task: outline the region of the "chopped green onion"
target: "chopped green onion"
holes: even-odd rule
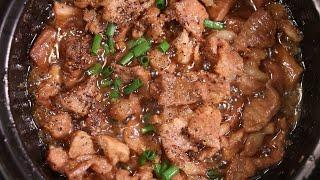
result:
[[[204,26],[208,28],[217,30],[221,30],[225,28],[225,24],[221,22],[214,21],[207,19],[205,19],[204,22]]]
[[[109,48],[109,52],[113,54],[115,53],[115,43],[113,39],[113,38],[110,37],[107,42]]]
[[[143,85],[142,81],[139,79],[134,79],[132,83],[125,87],[123,93],[124,91],[124,94],[128,95],[132,93],[142,87]]]
[[[139,60],[140,64],[145,68],[147,68],[149,66],[149,62],[150,62],[148,57],[146,56],[142,56]]]
[[[208,169],[207,172],[207,176],[209,180],[215,180],[219,179],[223,177],[221,173],[214,169]]]
[[[94,65],[86,71],[89,76],[96,75],[100,74],[102,70],[102,65],[99,63],[97,63]]]
[[[134,57],[134,53],[133,52],[129,52],[129,53],[122,57],[122,58],[119,62],[120,65],[124,66],[128,64],[132,61]]]
[[[121,78],[117,77],[114,79],[113,87],[115,91],[116,90],[119,91],[122,84],[122,82]]]
[[[120,94],[119,91],[115,90],[112,90],[109,94],[109,99],[110,97],[111,101],[115,101],[120,98]]]
[[[131,49],[137,46],[138,45],[139,45],[144,42],[148,42],[147,41],[144,37],[140,37],[142,38],[139,38],[135,40],[130,40],[128,43],[128,49]]]
[[[144,134],[151,133],[155,131],[155,129],[153,125],[151,124],[147,124],[146,126],[141,129],[141,133]]]
[[[165,180],[171,180],[172,177],[179,173],[179,168],[173,165],[171,166],[166,170],[162,173],[162,178]]]
[[[154,168],[155,174],[158,176],[156,177],[161,177],[164,171],[168,169],[169,165],[170,166],[168,161],[166,160],[164,161],[160,164],[155,164],[153,170]]]
[[[170,46],[170,45],[165,39],[158,47],[159,51],[163,53],[167,52],[169,50]]]
[[[99,48],[100,50],[102,40],[102,36],[100,34],[96,34],[94,37],[91,48],[91,53],[95,55],[99,54],[98,53]]]
[[[110,49],[108,45],[109,44],[104,44],[104,52],[105,50],[104,55],[106,56],[110,53]]]
[[[143,123],[145,123],[149,122],[150,119],[152,115],[151,113],[147,113],[143,115],[142,119]]]
[[[101,88],[105,88],[112,85],[112,80],[107,78],[108,79],[104,79],[100,81],[100,86]]]
[[[166,0],[156,0],[156,5],[160,10],[164,10],[166,8],[167,4]]]
[[[157,155],[155,151],[149,150],[145,150],[142,154],[139,159],[139,163],[141,166],[145,164],[147,160],[148,161],[154,161]]]
[[[135,57],[139,57],[143,55],[148,51],[149,51],[151,47],[151,43],[149,41],[145,41],[138,45],[133,48],[132,51]]]
[[[114,36],[117,26],[115,24],[111,23],[109,23],[106,30],[105,34],[109,37],[110,37]]]
[[[113,73],[113,69],[111,67],[107,66],[103,68],[101,73],[105,79],[106,78],[108,77]]]

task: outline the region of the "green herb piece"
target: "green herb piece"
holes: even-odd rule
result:
[[[100,86],[101,88],[105,88],[111,86],[112,84],[112,80],[108,78],[106,79],[104,79],[100,81]]]
[[[148,161],[154,161],[157,155],[155,151],[149,150],[145,150],[142,154],[139,159],[139,164],[142,166],[143,165]]]
[[[97,55],[100,48],[101,47],[102,37],[100,34],[96,34],[93,39],[91,49],[91,53],[95,55]]]
[[[144,37],[140,37],[142,38],[139,38],[135,40],[130,40],[128,43],[128,49],[131,49],[139,45],[144,42],[148,42],[147,41]]]
[[[207,172],[207,176],[209,180],[218,180],[222,178],[223,177],[222,174],[215,169],[208,169]]]
[[[170,45],[165,39],[158,47],[159,51],[163,53],[165,53],[169,50],[170,46]]]
[[[149,65],[150,61],[148,57],[146,56],[142,56],[139,60],[139,62],[141,65],[142,66],[145,68],[147,68]]]
[[[167,5],[167,1],[165,0],[156,0],[156,5],[160,10],[164,10],[165,9]]]
[[[162,173],[162,179],[165,180],[171,180],[172,177],[179,173],[179,168],[173,165],[171,166]]]
[[[101,73],[105,79],[106,78],[108,77],[113,73],[113,69],[109,66],[107,66],[103,68]]]
[[[221,22],[214,21],[207,19],[205,19],[204,22],[204,26],[211,29],[220,30],[225,29],[225,24]]]
[[[133,48],[132,51],[135,57],[139,57],[146,54],[151,48],[151,43],[149,41],[145,41],[138,45]]]
[[[125,87],[123,93],[124,91],[124,94],[128,95],[132,93],[142,87],[143,85],[142,81],[139,79],[134,79],[133,82]]]
[[[122,84],[122,81],[120,77],[116,77],[113,84],[113,88],[118,91],[119,91]]]
[[[119,91],[115,90],[112,90],[109,94],[109,99],[110,97],[111,101],[115,101],[119,99],[120,98],[120,94]]]
[[[115,24],[111,23],[109,23],[106,30],[105,34],[109,37],[115,36],[114,35],[117,28],[117,26]]]
[[[100,63],[96,63],[96,64],[89,68],[86,72],[89,76],[98,75],[101,73],[102,69],[102,65]]]
[[[133,52],[129,52],[129,53],[122,57],[122,58],[119,62],[120,65],[124,66],[128,64],[132,61],[134,57],[134,53]]]
[[[110,53],[113,54],[115,53],[115,43],[112,37],[109,37],[108,41],[107,42],[109,50]]]
[[[142,134],[146,134],[150,133],[155,132],[155,129],[153,125],[152,124],[148,124],[142,128],[141,131]]]

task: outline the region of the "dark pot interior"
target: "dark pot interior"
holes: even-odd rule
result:
[[[39,131],[32,118],[31,110],[32,106],[29,95],[27,91],[27,84],[28,70],[30,67],[30,61],[28,53],[33,41],[51,14],[52,0],[12,0],[10,1],[0,0],[0,22],[2,21],[0,29],[0,76],[2,81],[0,81],[0,145],[1,149],[0,158],[0,167],[3,174],[6,179],[48,179],[63,178],[51,171],[45,163],[45,146],[39,137]],[[264,174],[258,177],[264,179],[299,179],[308,178],[312,171],[320,155],[320,146],[319,142],[320,134],[320,22],[319,15],[312,0],[287,0],[285,2],[291,10],[296,22],[303,31],[305,36],[302,46],[303,58],[306,71],[303,77],[303,92],[302,113],[301,118],[296,129],[290,136],[292,143],[287,149],[285,157],[282,163],[278,166],[272,168]]]

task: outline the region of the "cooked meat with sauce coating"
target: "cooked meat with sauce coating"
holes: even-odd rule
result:
[[[92,179],[147,180],[159,179],[174,180],[197,179],[248,179],[281,162],[287,145],[287,136],[293,129],[299,113],[301,78],[303,71],[299,51],[303,35],[294,22],[285,5],[271,0],[170,0],[166,1],[142,0],[70,0],[53,2],[53,19],[44,28],[35,41],[30,52],[32,66],[29,78],[29,91],[34,97],[34,116],[43,132],[44,141],[47,146],[46,160],[51,169],[58,172],[67,179]]]

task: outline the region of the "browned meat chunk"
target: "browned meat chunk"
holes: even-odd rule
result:
[[[250,17],[241,29],[241,31],[237,37],[236,37],[234,45],[236,49],[244,51],[247,47],[266,48],[271,47],[275,42],[276,24],[272,17],[267,11],[263,10],[258,10],[250,16]]]
[[[218,103],[226,97],[230,92],[230,88],[229,84],[224,81],[222,81],[217,77],[211,74],[205,73],[188,73],[181,77],[177,77],[172,74],[162,74],[162,92],[159,99],[159,105],[170,106],[186,105],[194,103],[203,99],[205,101],[216,103]]]
[[[266,51],[257,49],[253,50],[251,50],[249,55],[246,55],[244,62],[244,75],[238,79],[237,84],[242,93],[246,95],[250,95],[257,92],[261,91],[265,86],[266,83],[269,79],[268,75],[260,70],[261,61],[265,59],[267,55]]]
[[[84,71],[91,67],[96,61],[98,59],[90,54],[91,42],[91,37],[89,36],[67,36],[61,41],[60,46],[60,51],[61,59],[65,59],[62,63],[62,72],[64,84],[69,88],[73,86],[78,83],[83,75]]]
[[[242,180],[247,179],[255,174],[256,169],[253,159],[249,158],[241,157],[236,157],[235,160],[234,158],[228,168],[226,175],[226,180]]]
[[[71,133],[73,128],[72,124],[72,120],[71,116],[67,113],[63,112],[64,113],[59,113],[55,115],[48,117],[48,121],[45,125],[44,127],[48,130],[53,138],[57,138],[58,139],[63,138],[67,136]]]
[[[50,27],[46,27],[37,39],[30,52],[30,54],[31,58],[36,65],[37,66],[41,69],[45,70],[49,68],[51,62],[50,61],[50,56],[53,51],[55,43],[56,43],[56,31],[55,29]]]
[[[95,12],[97,11],[91,10],[86,10],[85,12],[84,10],[84,15],[83,19],[87,22],[86,26],[86,30],[89,30],[91,33],[96,34],[100,33],[104,30],[103,25],[101,22],[101,16],[100,16]]]
[[[275,49],[275,55],[276,61],[280,63],[282,66],[283,71],[284,69],[285,75],[285,85],[286,89],[290,90],[294,88],[299,80],[300,80],[303,69],[297,62],[291,54],[282,46],[278,45]]]
[[[137,117],[141,114],[142,110],[140,103],[140,101],[138,97],[134,95],[131,95],[128,100],[123,98],[119,100],[112,104],[110,111],[110,116],[115,119],[119,121],[123,121],[128,117],[132,115],[137,116]]]
[[[70,148],[68,153],[70,158],[76,158],[80,156],[93,154],[96,152],[94,148],[92,139],[91,138],[86,132],[82,131],[78,131],[73,134],[72,142],[71,140]]]
[[[204,3],[206,4],[206,8],[211,19],[215,20],[216,21],[220,21],[224,20],[225,17],[228,13],[234,4],[235,4],[236,0],[213,0],[213,2],[211,3]],[[205,0],[207,1],[209,0]]]
[[[74,5],[80,8],[85,8],[89,6],[96,7],[100,1],[101,0],[74,0]]]
[[[186,30],[182,30],[184,31],[174,40],[173,44],[176,50],[176,54],[177,62],[181,64],[187,64],[191,63],[191,59],[193,54],[194,44],[195,44],[191,39],[189,36],[189,34]]]
[[[66,31],[70,29],[79,29],[83,28],[85,24],[83,20],[83,14],[81,10],[82,9],[75,8],[77,7],[70,6],[64,3],[55,1],[53,9],[55,17],[55,24],[57,28],[61,28],[62,30]]]
[[[63,172],[63,170],[68,161],[69,158],[67,152],[65,152],[61,147],[57,147],[51,146],[50,145],[47,157],[47,161],[48,161],[52,169],[57,170],[55,171]]]
[[[68,177],[70,179],[83,179],[84,177],[90,173],[86,172],[90,169],[92,171],[96,172],[97,175],[102,177],[106,177],[110,173],[112,169],[112,165],[110,165],[107,161],[107,160],[102,157],[93,155],[86,155],[78,157],[76,159],[69,161],[66,167],[65,168],[65,173]]]
[[[51,102],[50,98],[55,96],[60,92],[61,86],[61,69],[59,65],[55,64],[51,66],[49,72],[49,77],[45,81],[41,82],[38,88],[39,88],[36,94],[37,101],[41,104],[47,107],[50,107],[51,103]]]
[[[101,135],[96,138],[97,142],[99,145],[103,150],[105,155],[110,161],[112,165],[116,165],[119,162],[125,162],[129,161],[129,157],[130,153],[128,146],[117,139],[105,135]]]
[[[160,129],[160,135],[162,139],[162,145],[168,158],[186,173],[189,175],[204,175],[205,171],[204,167],[201,163],[199,164],[192,161],[188,156],[186,152],[191,151],[195,151],[195,153],[198,149],[188,140],[186,136],[182,135],[182,129],[186,128],[188,126],[188,122],[183,119],[177,118],[166,124],[163,124]]]
[[[160,41],[162,36],[164,35],[164,31],[163,27],[165,22],[165,17],[160,11],[157,7],[152,7],[148,9],[144,15],[143,19],[142,19],[141,23],[145,24],[146,28],[146,34],[152,38],[153,40]]]
[[[155,69],[159,71],[161,71],[166,70],[171,63],[171,60],[168,55],[164,54],[158,50],[156,49],[154,49],[150,51],[148,55],[150,59],[150,65]]]
[[[284,92],[285,84],[285,78],[286,76],[284,71],[279,63],[272,61],[268,61],[263,64],[264,65],[265,71],[269,73],[270,81],[271,85],[277,89],[277,90],[280,94]]]
[[[204,28],[203,21],[209,17],[203,5],[197,0],[182,0],[173,4],[173,8],[175,12],[175,16],[180,23],[184,26],[184,28],[197,38],[200,38],[202,35],[203,30],[204,32]]]
[[[57,102],[60,103],[63,108],[69,111],[78,114],[76,115],[84,116],[88,114],[92,103],[96,101],[97,100],[95,99],[100,97],[100,93],[98,88],[97,87],[96,82],[96,78],[92,77],[81,85],[77,87],[70,91],[63,94],[58,97]]]
[[[140,130],[142,127],[139,122],[133,120],[128,123],[125,129],[123,134],[124,138],[124,140],[129,147],[130,149],[139,154],[143,153],[143,151],[147,149],[147,145],[145,137],[140,133]]]
[[[203,143],[204,145],[218,149],[220,149],[219,135],[220,131],[221,115],[219,110],[213,107],[209,106],[203,106],[197,110],[193,116],[189,121],[188,127],[188,131],[192,138],[197,140]]]
[[[176,77],[175,75],[169,74],[164,74],[162,77],[162,94],[160,95],[159,102],[160,105],[170,106],[191,104],[201,100],[201,95],[199,91],[198,93],[196,88],[195,90],[195,82],[198,80],[195,74],[193,75],[182,77]]]
[[[123,24],[127,23],[132,20],[134,21],[142,12],[150,7],[153,3],[153,1],[149,0],[104,0],[99,4],[104,7],[104,10],[103,17],[105,21]]]
[[[218,56],[218,60],[216,66],[215,65],[215,70],[220,76],[224,77],[227,81],[231,81],[236,79],[237,76],[241,76],[243,72],[243,61],[241,57],[237,52],[233,51],[229,44],[224,40],[219,40]]]
[[[250,104],[248,104],[245,108],[243,116],[243,125],[244,129],[248,132],[252,132],[261,130],[264,126],[266,126],[271,119],[277,112],[279,110],[280,104],[280,98],[278,92],[273,88],[268,85],[267,84],[267,88],[265,91],[264,98],[256,98],[251,100]]]

